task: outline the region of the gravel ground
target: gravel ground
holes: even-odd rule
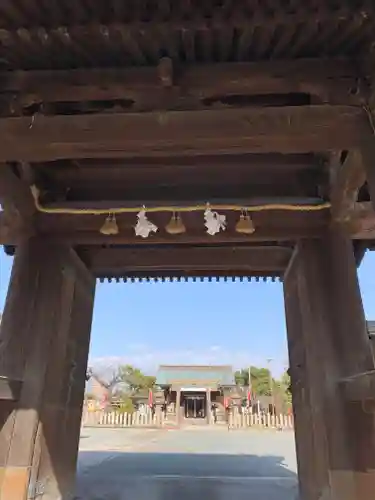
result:
[[[198,496],[204,500],[238,500],[244,498],[251,500],[294,500],[297,496],[296,460],[293,433],[268,431],[232,431],[202,428],[173,430],[133,429],[84,429],[81,438],[77,480],[77,500],[195,500]]]

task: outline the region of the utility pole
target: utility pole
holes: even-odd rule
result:
[[[274,394],[273,385],[273,381],[271,367],[271,363],[273,360],[273,358],[268,358],[267,361],[269,373],[269,384],[271,399],[272,408],[272,412],[276,412],[275,405]]]
[[[247,402],[247,406],[248,406],[250,411],[251,411],[252,405],[252,398],[253,396],[251,378],[251,366],[249,366],[248,369],[248,387]]]

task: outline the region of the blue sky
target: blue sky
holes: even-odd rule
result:
[[[90,352],[90,362],[107,369],[120,362],[128,362],[152,373],[160,363],[179,364],[207,364],[228,363],[236,367],[255,365],[265,365],[267,358],[272,358],[272,369],[275,374],[279,374],[287,364],[287,350],[282,288],[280,283],[219,282],[180,283],[109,283],[98,284],[97,289]],[[368,252],[359,271],[360,282],[367,319],[375,319],[375,252]],[[0,312],[3,308],[9,279],[12,258],[6,257],[0,248]]]

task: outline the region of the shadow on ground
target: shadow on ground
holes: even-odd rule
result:
[[[297,495],[297,475],[288,469],[283,462],[283,457],[273,456],[166,453],[134,453],[87,451],[81,451],[80,456],[80,463],[77,480],[76,500],[175,500],[195,500],[199,498],[206,500],[237,500],[245,498],[249,500],[295,500]]]

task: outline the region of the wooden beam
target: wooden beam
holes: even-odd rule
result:
[[[237,187],[235,194],[238,196],[230,198],[210,197],[206,194],[209,192],[210,186],[203,186],[204,193],[199,192],[200,185],[193,185],[192,187],[188,186],[189,190],[184,190],[184,193],[196,193],[198,190],[199,197],[193,199],[179,197],[173,198],[153,199],[145,198],[121,200],[121,198],[115,199],[77,200],[79,201],[58,201],[49,203],[43,205],[43,209],[47,210],[47,214],[53,216],[59,216],[59,211],[80,210],[86,210],[88,214],[83,212],[79,216],[87,215],[92,211],[100,210],[106,213],[126,207],[130,208],[146,206],[148,210],[154,207],[167,206],[184,207],[188,207],[192,205],[200,205],[205,207],[208,198],[211,205],[236,205],[242,207],[281,203],[295,205],[317,206],[323,202],[319,197],[293,196],[277,196],[241,197]],[[120,214],[124,217],[128,217],[132,214]],[[179,195],[179,186],[174,189]],[[56,211],[48,214],[48,210]],[[138,193],[141,186],[137,187]],[[138,210],[137,208],[134,215]]]
[[[18,220],[14,218],[9,219],[4,212],[0,212],[0,245],[16,245],[21,241],[33,235],[36,231],[45,236],[50,236],[59,241],[75,245],[145,245],[154,244],[167,245],[171,243],[184,244],[235,243],[250,242],[290,241],[321,236],[322,232],[329,222],[329,217],[316,214],[310,214],[309,218],[294,222],[270,220],[267,225],[263,220],[260,224],[256,223],[256,231],[250,235],[242,235],[233,231],[222,232],[212,237],[195,227],[195,226],[185,234],[174,237],[169,235],[162,230],[146,239],[139,238],[134,235],[134,230],[126,224],[124,230],[120,219],[120,234],[110,236],[102,235],[99,231],[103,219],[92,217],[84,222],[82,216],[70,216],[37,214],[34,227],[20,224]],[[375,213],[369,201],[355,204],[349,221],[344,222],[346,228],[352,239],[359,240],[375,240]]]
[[[164,229],[170,220],[171,214],[167,213],[150,213],[148,218],[160,229],[145,239],[135,236],[134,227],[136,220],[136,214],[123,214],[116,216],[119,233],[113,236],[101,235],[100,230],[106,216],[43,214],[39,213],[37,219],[37,228],[39,232],[57,239],[69,241],[73,245],[111,244],[146,245],[155,243],[166,244],[173,242],[185,244],[214,244],[218,242],[231,242],[291,240],[320,235],[329,223],[329,209],[315,212],[285,212],[277,211],[253,213],[252,217],[255,228],[255,233],[248,235],[240,234],[234,231],[239,218],[239,212],[221,211],[226,216],[227,230],[211,236],[206,233],[204,225],[203,213],[195,212],[181,214],[186,228],[186,233],[175,236],[169,235]]]
[[[364,109],[352,106],[317,106],[223,109],[183,112],[110,114],[46,116],[37,115],[33,122],[29,117],[0,119],[0,161],[12,160],[43,161],[66,158],[156,156],[183,153],[189,155],[216,153],[221,154],[233,152],[274,152],[291,153],[346,149],[355,149],[365,137],[373,135]]]
[[[329,210],[319,212],[299,213],[285,213],[275,212],[254,214],[253,219],[256,229],[253,234],[246,235],[235,232],[235,225],[238,220],[238,213],[227,213],[228,230],[212,236],[206,234],[201,214],[185,214],[183,218],[187,229],[187,233],[176,236],[172,236],[165,232],[164,228],[170,218],[170,214],[151,214],[150,219],[161,229],[155,234],[151,234],[149,238],[145,239],[135,236],[134,230],[135,214],[121,215],[116,218],[120,233],[112,236],[100,234],[100,229],[104,221],[105,216],[71,215],[55,215],[38,213],[35,218],[35,224],[33,228],[14,225],[7,222],[5,215],[0,213],[0,244],[7,245],[16,245],[21,239],[33,234],[34,229],[38,233],[72,245],[135,245],[164,244],[200,244],[250,242],[287,241],[320,236],[329,222]]]
[[[22,380],[14,380],[4,376],[0,376],[0,402],[3,400],[17,401],[19,399],[22,387]]]
[[[152,234],[149,238],[145,239],[131,235],[110,235],[106,236],[101,234],[97,231],[75,231],[53,232],[53,238],[60,242],[69,242],[69,244],[86,246],[97,245],[136,245],[148,247],[150,244],[165,245],[174,244],[208,245],[214,243],[228,243],[233,244],[251,242],[295,241],[301,239],[319,237],[322,233],[323,227],[304,227],[303,226],[293,228],[289,227],[269,228],[258,228],[255,233],[250,235],[243,235],[236,233],[227,234],[223,233],[212,236],[205,234],[183,234],[175,236],[171,236],[167,234]],[[52,233],[40,233],[46,236]]]
[[[198,156],[182,158],[178,156],[143,159],[100,160],[88,162],[83,160],[76,162],[51,162],[37,166],[38,172],[42,172],[40,187],[48,192],[48,200],[60,199],[65,190],[69,193],[69,200],[81,200],[85,203],[91,203],[95,200],[111,200],[112,205],[119,199],[123,206],[126,199],[129,204],[136,194],[142,205],[150,206],[149,200],[154,200],[163,195],[164,203],[172,197],[181,202],[187,199],[206,200],[214,195],[216,199],[232,197],[250,199],[273,196],[280,200],[280,196],[304,198],[317,196],[317,186],[326,184],[328,180],[326,169],[319,157],[307,157],[307,155],[261,155],[243,154],[245,155]],[[58,194],[54,198],[54,189]]]
[[[228,63],[182,66],[172,69],[170,59],[164,57],[157,67],[129,68],[59,70],[0,72],[0,94],[12,95],[21,106],[27,106],[38,103],[95,101],[104,100],[131,100],[139,107],[159,107],[158,102],[163,94],[163,87],[169,87],[170,104],[188,105],[193,103],[197,104],[204,99],[229,95],[259,95],[303,93],[311,95],[322,103],[353,104],[359,100],[351,91],[357,87],[357,76],[355,68],[349,60],[333,59],[271,61],[252,63]]]
[[[362,161],[362,154],[358,151],[350,151],[343,164],[338,165],[332,173],[333,175],[331,191],[332,214],[334,221],[346,221],[350,219],[354,206],[357,201],[359,189],[362,187],[366,180],[366,176]]]
[[[178,247],[165,249],[157,248],[139,248],[135,249],[125,248],[106,248],[94,249],[89,252],[90,267],[96,276],[111,274],[130,275],[134,272],[145,271],[176,271],[181,270],[208,271],[231,271],[236,270],[250,273],[256,271],[282,272],[288,264],[292,249],[285,247],[272,247],[268,246],[250,247],[223,247],[207,246],[205,247]]]
[[[267,242],[272,241],[292,241],[307,238],[320,236],[324,226],[319,226],[311,227],[307,226],[285,227],[276,227],[258,228],[254,234],[248,235],[242,235],[238,233],[220,233],[214,236],[195,231],[192,233],[179,235],[174,237],[165,233],[152,234],[149,238],[145,239],[137,237],[133,234],[103,235],[97,230],[72,229],[70,231],[64,228],[60,229],[39,231],[39,233],[45,237],[51,236],[57,241],[74,245],[90,246],[93,245],[136,245],[147,246],[151,244],[168,245],[172,243],[184,245],[185,244],[191,244],[196,245],[201,244],[224,243]],[[25,230],[23,231],[17,228],[8,227],[2,214],[0,214],[0,245],[16,245],[23,239],[34,233]]]

